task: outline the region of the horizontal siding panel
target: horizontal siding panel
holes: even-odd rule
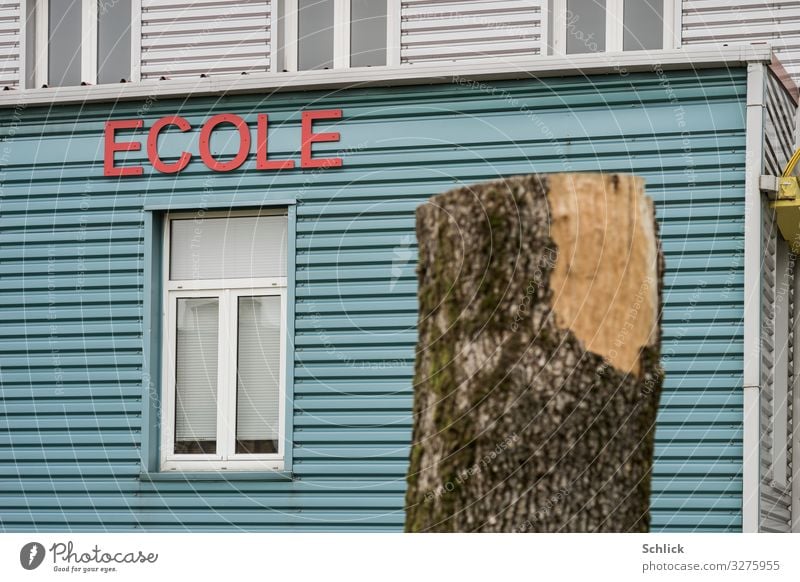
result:
[[[92,497],[92,508],[100,510],[114,509],[120,507],[153,510],[181,510],[201,508],[211,510],[242,510],[259,511],[272,509],[297,510],[299,503],[303,508],[333,510],[338,507],[347,506],[355,509],[382,510],[395,512],[403,508],[403,495],[397,492],[381,493],[365,493],[304,495],[299,499],[291,499],[280,493],[272,494],[241,495],[236,497],[211,495],[171,495],[157,498],[145,497],[130,505],[130,500],[123,495],[98,495]],[[23,498],[0,494],[0,510],[28,507],[44,510],[71,510],[83,508],[86,503],[85,497],[75,495],[56,498],[51,495],[36,495]]]
[[[115,525],[131,527],[136,526],[149,528],[152,524],[173,527],[176,522],[186,527],[205,529],[205,526],[215,525],[229,529],[234,522],[245,528],[255,525],[273,526],[278,525],[290,526],[294,529],[308,528],[317,531],[315,525],[337,523],[339,529],[364,530],[368,524],[392,525],[395,529],[401,528],[404,520],[402,509],[398,508],[392,511],[378,512],[372,509],[343,511],[339,510],[297,510],[292,512],[266,509],[255,512],[250,509],[209,510],[208,508],[158,511],[138,508],[134,510],[93,510],[36,511],[33,526],[49,529],[54,526],[69,527],[76,525]],[[30,522],[32,511],[18,510],[4,510],[4,523],[11,526]]]

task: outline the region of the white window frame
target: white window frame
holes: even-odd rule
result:
[[[97,0],[81,0],[82,6],[81,33],[81,82],[93,85],[97,85],[98,51],[98,7]],[[34,85],[38,88],[49,84],[49,0],[25,0],[24,9],[27,17],[27,9],[31,2],[35,4],[34,19],[35,40],[34,51],[35,63],[27,64],[34,67]],[[140,0],[131,0],[131,69],[129,73],[130,81],[138,80],[138,48],[137,37],[140,31],[141,5]]]
[[[284,469],[286,438],[286,371],[287,329],[287,277],[241,278],[206,280],[170,280],[170,245],[171,221],[176,220],[197,219],[197,212],[168,213],[164,218],[162,276],[163,286],[161,319],[163,323],[162,380],[160,447],[160,466],[162,471],[280,471]],[[238,324],[238,297],[277,296],[281,297],[278,452],[273,454],[240,454],[235,452]],[[216,454],[174,454],[175,385],[177,298],[187,298],[218,297],[220,317],[218,347],[217,416]],[[203,219],[284,215],[286,211],[280,212],[267,210],[255,211],[229,211],[204,212]]]
[[[624,15],[624,0],[606,0],[606,48],[604,52],[623,52]],[[679,20],[677,15],[681,15],[680,0],[664,0],[662,49],[657,50],[680,48],[680,30],[675,28]],[[551,0],[553,12],[553,29],[552,34],[554,55],[566,56],[567,38],[566,16],[567,12],[567,0]]]
[[[281,70],[275,58],[271,64],[273,73],[284,69],[289,72],[298,71],[299,0],[285,0],[284,5],[285,14],[278,14],[277,0],[274,0],[273,21],[272,29],[276,32],[275,43],[282,43],[284,63]],[[351,69],[350,61],[351,29],[351,0],[334,0],[334,12],[333,69]],[[401,0],[386,0],[387,4],[387,66],[396,66],[400,64],[400,38]],[[283,19],[284,38],[278,33],[280,18]]]

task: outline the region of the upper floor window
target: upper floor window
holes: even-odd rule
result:
[[[131,38],[132,0],[28,0],[26,10],[27,22],[26,26],[28,75],[27,82],[28,87],[55,86],[72,86],[81,84],[116,83],[131,78]]]
[[[674,48],[674,34],[675,0],[553,0],[553,49],[555,54],[574,54]]]
[[[387,65],[388,53],[387,46],[394,26],[399,29],[399,19],[394,17],[389,7],[391,0],[278,0],[279,34],[276,70],[295,71]]]

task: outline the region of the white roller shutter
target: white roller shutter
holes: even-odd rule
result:
[[[18,86],[20,73],[20,46],[21,10],[19,1],[6,1],[0,0],[0,90],[7,86]]]
[[[466,59],[485,58],[501,59],[505,57],[544,54],[546,21],[542,7],[546,3],[542,0],[507,0],[495,1],[473,0],[403,0],[401,4],[401,64],[408,64],[426,62],[458,61]]]
[[[238,74],[244,72],[268,72],[270,64],[271,22],[271,1],[266,0],[142,0],[141,45],[141,79],[193,77],[201,75]]]
[[[717,46],[729,44],[769,43],[776,51],[780,60],[796,83],[800,83],[800,3],[796,0],[683,0],[682,5],[682,45],[711,44]]]

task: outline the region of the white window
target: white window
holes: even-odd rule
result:
[[[28,64],[27,83],[29,87],[40,87],[46,85],[50,87],[113,83],[131,80],[132,46],[131,24],[133,20],[133,0],[28,0],[26,11],[26,60]]]
[[[163,320],[164,366],[161,423],[161,470],[282,470],[284,457],[287,249],[287,214],[234,212],[220,213],[170,214],[165,221]]]
[[[389,47],[397,44],[394,40],[399,33],[400,4],[399,0],[279,0],[277,13],[278,47],[274,71],[297,71],[355,67],[384,66],[388,64],[399,64],[399,50],[393,52]]]
[[[575,54],[676,48],[675,24],[676,0],[553,0],[553,49],[555,54]]]

